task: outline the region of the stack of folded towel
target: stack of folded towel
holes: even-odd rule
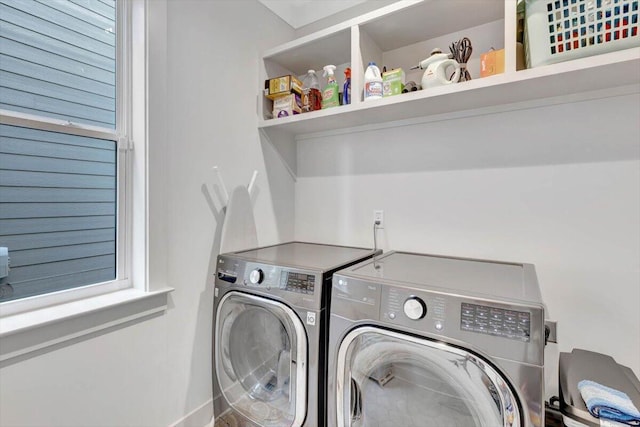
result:
[[[599,418],[611,420],[635,426],[640,424],[640,413],[627,394],[592,381],[588,380],[583,380],[578,383],[578,388],[585,403],[590,413],[594,416]]]

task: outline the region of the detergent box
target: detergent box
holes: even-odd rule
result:
[[[301,102],[301,98],[299,94],[295,93],[285,94],[274,99],[273,104],[273,118],[277,118],[290,116],[296,114],[302,113]]]
[[[265,81],[265,96],[273,101],[278,97],[292,93],[297,93],[300,97],[302,94],[302,82],[295,76],[289,75],[279,77],[270,79]]]
[[[382,73],[383,85],[383,97],[386,97],[401,94],[404,88],[405,78],[405,73],[401,68],[398,68]]]

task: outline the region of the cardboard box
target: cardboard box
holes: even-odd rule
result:
[[[481,54],[480,63],[480,76],[483,77],[504,73],[504,48],[499,50],[492,50],[486,53]]]
[[[296,77],[292,75],[287,75],[271,79],[265,81],[265,96],[270,99],[274,100],[280,96],[295,93],[301,96],[302,94],[302,82]]]
[[[386,97],[401,94],[404,88],[405,78],[405,72],[400,68],[388,71],[382,74],[383,82],[383,97]]]
[[[302,104],[300,95],[296,93],[289,93],[291,94],[282,95],[274,99],[273,104],[273,118],[285,117],[293,115],[302,113]]]

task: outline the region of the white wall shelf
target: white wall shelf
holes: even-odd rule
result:
[[[586,58],[563,63],[475,80],[459,84],[439,87],[369,102],[350,105],[278,119],[259,120],[258,127],[270,133],[274,129],[281,135],[288,135],[298,138],[310,134],[392,122],[400,120],[454,113],[462,111],[496,107],[529,102],[533,105],[541,105],[540,100],[549,99],[548,103],[556,103],[559,97],[577,96],[566,100],[588,99],[610,89],[624,87],[639,93],[640,73],[640,47],[602,55],[596,58]]]
[[[302,75],[310,68],[319,69],[328,63],[352,67],[352,104],[283,118],[270,119],[268,102],[261,102],[258,127],[273,144],[294,152],[283,153],[295,175],[295,141],[326,134],[345,133],[364,128],[387,127],[414,121],[429,121],[607,97],[618,94],[640,93],[640,47],[519,71],[515,71],[516,6],[513,0],[499,1],[458,0],[454,1],[427,0],[400,2],[269,50],[264,54],[265,79],[288,73]],[[431,48],[439,47],[445,52],[451,41],[469,35],[474,47],[471,81],[433,88],[368,102],[362,102],[363,73],[369,60],[395,67],[401,67],[406,71],[426,56]],[[505,73],[478,79],[477,72],[480,53],[488,51],[490,47],[505,48]],[[407,80],[419,80],[422,70],[407,76]]]

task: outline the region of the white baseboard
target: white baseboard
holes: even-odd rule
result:
[[[211,422],[213,415],[213,399],[209,399],[209,400],[189,413],[179,420],[170,425],[169,427],[208,427]]]

